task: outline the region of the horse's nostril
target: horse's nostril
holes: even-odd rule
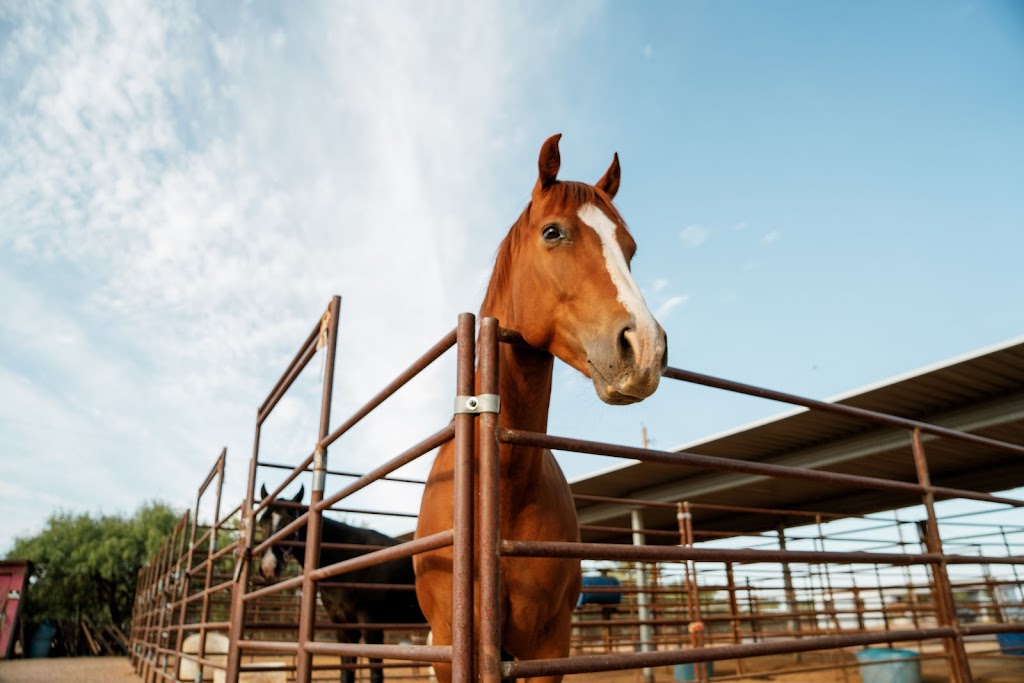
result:
[[[636,331],[633,327],[629,326],[623,329],[618,338],[618,342],[620,358],[624,361],[630,361],[634,359],[636,355]]]

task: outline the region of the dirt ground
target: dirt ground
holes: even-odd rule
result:
[[[78,658],[25,659],[0,661],[0,683],[138,683],[141,679],[137,677],[128,659],[124,657],[84,657]]]
[[[88,657],[0,661],[0,683],[138,683],[141,679],[136,676],[128,659],[121,657]],[[976,683],[1019,683],[1024,680],[1024,657],[983,657],[972,657],[971,666]],[[855,667],[847,670],[845,678],[841,671],[826,670],[811,672],[770,675],[764,670],[755,677],[729,679],[743,683],[861,683]],[[565,677],[566,683],[642,683],[641,671],[626,671],[574,675]],[[924,661],[922,683],[944,683],[949,680],[942,661]],[[675,683],[672,668],[662,667],[655,670],[656,683]],[[719,674],[730,674],[729,663],[721,663],[721,668],[715,671]],[[792,664],[779,660],[779,667]]]

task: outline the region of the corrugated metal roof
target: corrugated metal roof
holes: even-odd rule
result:
[[[1016,444],[1024,444],[1024,341],[1023,337],[833,397],[829,401],[962,430]],[[840,416],[798,408],[764,420],[677,447],[673,451],[790,465],[917,483],[908,431],[874,425]],[[849,514],[861,514],[921,503],[916,497],[781,479],[772,479],[665,464],[632,462],[571,482],[574,493],[662,502],[693,502]],[[1018,455],[958,441],[926,437],[925,448],[932,482],[936,485],[990,492],[1024,486],[1024,463]],[[695,514],[700,530],[759,531],[806,522],[806,517],[704,511]],[[582,524],[629,527],[628,509],[604,503],[579,502],[577,506]],[[676,529],[676,520],[672,510],[645,510],[645,527]],[[584,540],[630,542],[614,533],[584,531]]]

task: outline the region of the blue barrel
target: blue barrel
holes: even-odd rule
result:
[[[1018,633],[1001,633],[997,634],[997,641],[999,645],[1001,653],[1007,655],[1020,655],[1024,656],[1024,633],[1016,632]]]
[[[856,653],[856,657],[859,666],[862,683],[921,683],[921,667],[918,652],[909,650],[882,648],[869,648]]]
[[[684,683],[698,680],[696,667],[701,666],[705,667],[708,679],[715,674],[712,660],[701,664],[687,663],[674,665],[673,670],[675,680]]]
[[[622,596],[621,592],[594,592],[590,593],[586,592],[586,587],[621,587],[620,581],[615,577],[599,575],[582,576],[582,581],[583,591],[580,596],[577,603],[577,607],[587,604],[610,605],[616,605],[621,604]]]
[[[29,658],[45,658],[49,656],[52,641],[56,633],[56,627],[53,622],[48,620],[43,622],[37,627],[30,644],[29,653]]]

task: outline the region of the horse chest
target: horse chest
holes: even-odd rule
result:
[[[340,623],[353,623],[358,622],[358,606],[353,598],[354,593],[347,590],[326,588],[321,590],[321,599],[328,614],[333,622]]]

